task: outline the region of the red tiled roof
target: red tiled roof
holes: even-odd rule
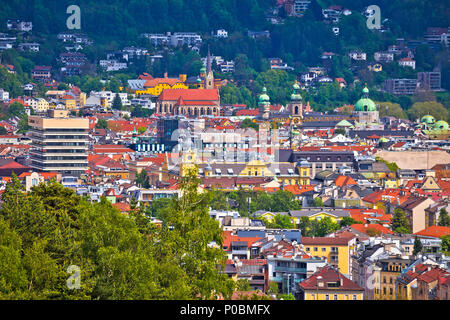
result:
[[[231,242],[247,242],[249,247],[255,242],[260,240],[263,238],[257,237],[240,237],[236,235],[232,235],[231,233],[233,232],[229,231],[224,231],[223,236],[223,246],[226,247],[230,250],[231,248],[230,249]]]
[[[53,178],[56,178],[58,174],[57,172],[38,172],[38,175],[43,177],[45,181],[46,180],[49,180]],[[31,175],[31,172],[24,172],[18,176],[20,178],[24,178]]]
[[[427,228],[418,232],[414,233],[416,235],[428,237],[440,238],[443,236],[450,234],[450,227],[440,226],[431,226]]]
[[[178,78],[154,78],[150,79],[144,79],[142,80],[147,80],[144,85],[145,88],[154,87],[155,87],[161,84],[167,84],[170,86],[172,86],[178,83],[182,83],[181,82]]]
[[[332,267],[326,266],[312,275],[307,279],[298,284],[304,290],[324,290],[341,291],[345,290],[356,291],[364,291],[364,289],[359,286]],[[327,283],[332,282],[337,282],[341,281],[340,287],[328,287]],[[320,281],[323,282],[323,287],[318,286],[319,281],[318,279],[319,276],[323,277]]]
[[[375,223],[376,224],[355,224],[351,225],[351,228],[363,233],[368,234],[368,230],[373,229],[371,230],[375,230],[377,233],[384,234],[394,234],[394,232],[383,226]]]
[[[423,273],[417,277],[418,281],[423,281],[429,283],[439,280],[442,276],[450,274],[445,270],[435,266],[432,266],[434,267],[430,270]]]
[[[212,101],[219,101],[219,94],[217,89],[164,89],[160,96],[159,95],[158,100],[163,101],[177,101],[180,97],[186,101],[203,101],[207,100]]]
[[[243,109],[236,112],[236,116],[256,116],[260,115],[260,113],[258,109]]]
[[[348,176],[339,175],[335,180],[335,185],[340,187],[348,185],[355,185],[357,184],[354,179]]]
[[[112,204],[112,206],[122,212],[128,212],[131,208],[129,204],[121,202],[117,203]]]
[[[353,234],[352,236],[344,237],[302,237],[301,241],[303,245],[348,245],[348,243],[354,236]]]
[[[0,169],[18,169],[27,168],[21,164],[18,163],[13,160],[1,160],[0,158]]]

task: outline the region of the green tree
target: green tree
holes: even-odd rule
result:
[[[256,130],[257,132],[259,129],[259,125],[251,120],[252,119],[246,118],[241,123],[241,128],[252,128]]]
[[[113,109],[118,110],[122,110],[123,107],[121,98],[120,97],[118,93],[117,92],[113,100],[112,107]]]
[[[103,119],[99,119],[96,124],[96,128],[103,129],[107,129],[108,125],[108,124],[107,120]]]
[[[174,200],[165,218],[165,223],[161,232],[161,241],[155,244],[155,249],[160,265],[165,266],[175,265],[180,267],[183,276],[190,291],[190,297],[194,298],[200,295],[202,299],[209,299],[220,293],[225,297],[229,297],[233,291],[234,285],[233,281],[224,273],[218,272],[225,269],[226,256],[222,249],[222,231],[217,220],[209,217],[209,208],[210,194],[197,192],[201,181],[196,174],[195,170],[190,170],[180,181],[181,189],[183,196]]]
[[[441,208],[440,213],[439,211],[438,225],[441,226],[450,227],[450,218],[448,214],[448,213],[445,208]]]
[[[447,255],[449,255],[450,253],[450,235],[446,235],[441,237],[442,242],[441,243],[441,248],[442,252],[443,252]]]
[[[351,226],[349,225],[356,224],[362,224],[361,222],[357,221],[350,217],[343,217],[339,222],[340,227]]]
[[[316,207],[323,207],[323,200],[321,198],[317,197],[315,198],[314,198],[313,202],[313,206]]]
[[[236,283],[236,290],[239,291],[251,291],[250,283],[248,279],[238,279]]]
[[[413,255],[417,255],[419,253],[423,250],[423,246],[421,242],[416,235],[414,242]]]
[[[136,177],[135,181],[138,186],[144,188],[148,188],[150,187],[150,183],[148,174],[146,170],[144,169],[142,169],[138,174],[137,172]]]
[[[396,208],[394,211],[391,227],[393,231],[398,233],[405,234],[411,233],[410,232],[410,223],[408,218],[405,212],[400,208]]]

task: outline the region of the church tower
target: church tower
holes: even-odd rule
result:
[[[259,97],[258,105],[259,109],[261,115],[264,120],[268,120],[270,115],[270,98],[267,94],[267,90],[265,86],[264,88],[263,86],[262,93]]]
[[[303,110],[302,97],[299,92],[300,90],[300,86],[296,83],[294,83],[293,88],[293,92],[290,98],[290,102],[288,106],[288,110],[289,110],[293,125],[296,126],[300,125],[303,114]]]
[[[204,88],[207,89],[214,89],[214,77],[212,69],[212,64],[210,52],[209,47],[208,45],[207,65],[206,68],[205,84]]]

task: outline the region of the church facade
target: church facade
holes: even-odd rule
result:
[[[214,79],[213,72],[211,68],[211,57],[208,49],[207,66],[207,70],[204,81],[204,89],[165,89],[158,98],[156,104],[156,113],[163,116],[182,115],[187,117],[194,118],[207,115],[218,116],[220,115],[220,99],[219,90],[214,88]]]

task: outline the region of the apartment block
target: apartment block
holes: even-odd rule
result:
[[[69,110],[53,109],[45,116],[30,116],[29,119],[30,132],[32,133],[31,167],[41,172],[58,172],[64,175],[78,176],[84,173],[88,169],[87,152],[89,119],[79,118],[69,118]]]

